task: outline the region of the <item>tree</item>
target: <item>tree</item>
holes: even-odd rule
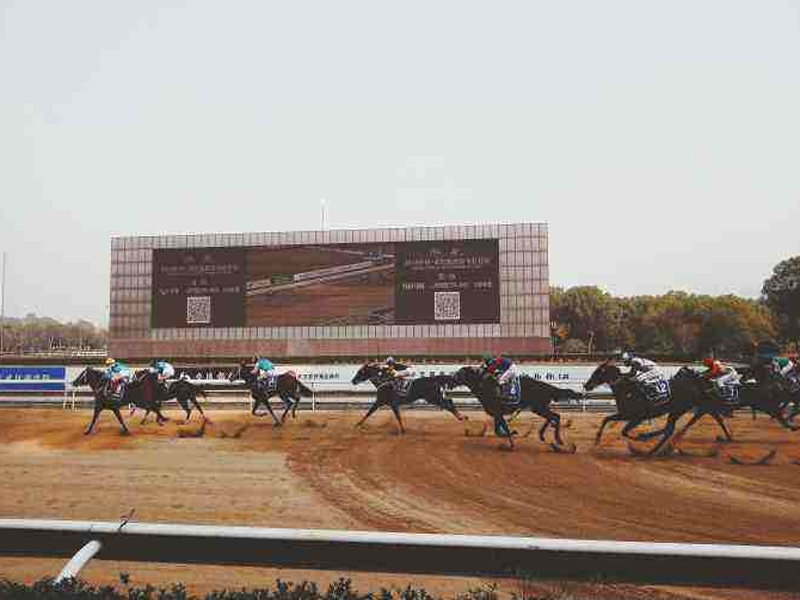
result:
[[[773,275],[764,282],[762,290],[762,299],[776,316],[779,335],[782,341],[797,343],[800,339],[800,256],[795,256],[781,262],[773,269]]]
[[[592,352],[596,348],[605,349],[609,338],[612,309],[612,299],[610,295],[595,286],[581,286],[571,288],[565,291],[555,288],[555,293],[551,295],[551,318],[559,325],[564,325],[568,326],[571,338],[581,340],[586,343],[588,352]]]

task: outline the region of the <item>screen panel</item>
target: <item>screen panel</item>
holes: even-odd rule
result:
[[[500,323],[499,242],[495,239],[474,240],[328,244],[307,244],[222,248],[157,249],[152,252],[152,328],[211,327],[321,327],[374,325]]]

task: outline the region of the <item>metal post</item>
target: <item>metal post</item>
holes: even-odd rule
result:
[[[65,566],[55,580],[56,585],[64,581],[76,578],[80,572],[86,565],[102,548],[102,543],[96,540],[92,540],[82,547]]]

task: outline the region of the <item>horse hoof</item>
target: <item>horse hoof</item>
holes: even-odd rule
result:
[[[577,452],[577,446],[573,443],[567,444],[569,445],[552,443],[551,442],[550,447],[555,453],[574,454]]]
[[[126,430],[124,430],[120,432],[121,437],[122,436],[128,436],[130,435],[130,431]]]

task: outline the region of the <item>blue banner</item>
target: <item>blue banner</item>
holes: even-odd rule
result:
[[[0,366],[0,391],[27,391],[63,391],[65,387],[66,367],[50,367],[30,366],[14,367]]]

